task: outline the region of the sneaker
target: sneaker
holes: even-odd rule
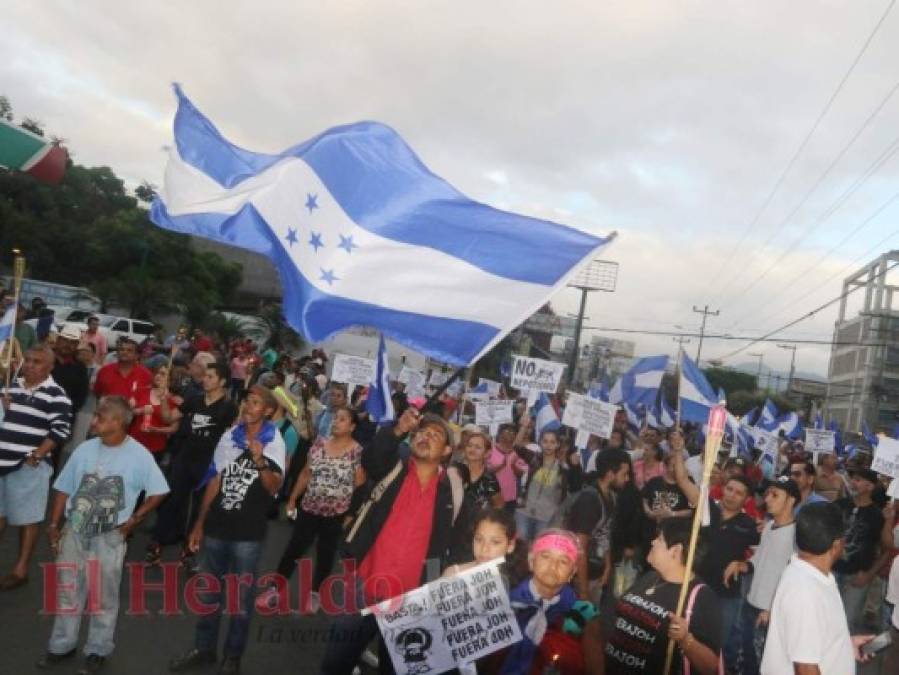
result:
[[[169,663],[169,672],[183,672],[217,663],[217,657],[215,652],[209,651],[203,651],[193,648],[181,656],[171,660]]]
[[[280,595],[276,586],[271,585],[256,598],[255,603],[258,612],[262,613],[273,610],[277,607],[280,601]]]
[[[188,577],[194,575],[199,571],[199,564],[195,555],[189,551],[183,549],[182,551],[179,564],[185,571]]]
[[[161,546],[156,543],[150,543],[147,547],[145,557],[145,564],[148,566],[158,566],[161,561]]]
[[[225,656],[219,669],[219,675],[238,675],[240,671],[240,657]]]
[[[106,661],[106,657],[95,654],[87,654],[84,665],[77,671],[76,675],[89,675],[100,671],[105,665]]]
[[[56,654],[48,651],[35,663],[35,667],[42,670],[50,668],[74,656],[77,652],[77,648],[74,648],[63,654]]]

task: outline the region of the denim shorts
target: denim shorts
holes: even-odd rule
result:
[[[6,518],[10,526],[21,526],[39,523],[44,520],[47,506],[52,468],[46,461],[41,461],[35,468],[24,462],[20,468],[10,473],[0,476],[0,517]]]

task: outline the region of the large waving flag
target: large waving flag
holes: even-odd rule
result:
[[[777,425],[774,432],[784,431],[786,437],[795,440],[801,437],[804,431],[804,427],[797,413],[793,412],[788,412],[777,420]]]
[[[389,380],[389,363],[383,334],[380,339],[375,378],[369,387],[366,402],[366,410],[375,422],[380,423],[393,421],[395,413],[391,395]]]
[[[12,303],[6,310],[0,318],[0,346],[13,335],[15,327],[16,307],[15,303]]]
[[[681,357],[679,387],[680,411],[681,420],[704,424],[708,419],[711,407],[718,404],[718,396],[700,369],[686,354],[682,353]]]
[[[669,360],[668,355],[661,355],[642,358],[636,361],[632,367],[620,377],[610,392],[609,401],[614,404],[628,403],[634,406],[641,404],[646,407],[654,406],[658,395],[658,391]]]
[[[872,432],[867,422],[868,421],[863,420],[862,425],[862,435],[869,445],[873,448],[877,447],[878,443],[878,439],[877,435]]]
[[[600,237],[548,221],[503,212],[471,200],[429,171],[395,131],[377,122],[362,122],[334,128],[276,155],[251,152],[229,143],[175,86],[179,104],[174,123],[175,143],[167,166],[162,194],[152,205],[151,218],[158,226],[256,251],[273,260],[283,284],[285,320],[309,340],[317,343],[345,328],[362,325],[374,327],[395,340],[449,364],[470,365],[542,305],[609,242],[611,237]]]

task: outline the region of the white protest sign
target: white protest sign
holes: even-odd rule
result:
[[[807,452],[828,454],[835,452],[835,434],[832,430],[814,429],[807,429],[805,431],[805,445],[804,447]]]
[[[443,385],[449,378],[451,374],[436,370],[432,370],[428,383],[429,386],[437,388]]]
[[[375,377],[376,367],[376,363],[374,359],[343,354],[335,354],[333,367],[331,376],[331,380],[336,382],[357,385],[367,385],[371,383]]]
[[[871,467],[876,472],[895,478],[899,478],[899,441],[880,435]]]
[[[499,397],[500,393],[501,383],[491,380],[484,378],[479,378],[477,387],[486,384],[487,392],[491,397]]]
[[[505,400],[496,400],[494,401],[480,401],[475,404],[476,417],[475,424],[482,426],[489,426],[513,422],[513,415],[512,410],[513,402]]]
[[[610,438],[617,406],[573,392],[569,392],[561,424],[607,439]]]
[[[511,376],[511,387],[522,390],[552,393],[556,392],[561,381],[562,375],[565,368],[565,364],[527,357],[515,356]]]
[[[446,394],[451,397],[455,398],[461,395],[464,384],[460,379],[457,379],[446,388]]]
[[[899,499],[899,478],[894,478],[891,482],[886,492],[886,496],[895,499]]]
[[[575,447],[579,449],[586,449],[591,435],[588,431],[578,430],[575,439]]]
[[[464,666],[519,641],[522,637],[498,568],[502,558],[476,566],[456,576],[439,579],[373,608],[397,675],[414,675],[445,672],[459,666]]]
[[[761,451],[759,463],[765,476],[770,479],[776,474],[777,457],[779,446],[779,441],[777,436],[772,433],[756,428],[751,428],[750,431],[754,439],[755,446]]]
[[[403,383],[406,387],[406,393],[409,398],[416,398],[424,395],[424,390],[425,374],[419,371],[404,365],[398,378],[398,382]]]

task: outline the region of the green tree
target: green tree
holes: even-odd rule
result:
[[[0,118],[1,118],[9,122],[13,122],[13,111],[12,106],[8,98],[4,95],[0,95]]]
[[[20,124],[22,128],[35,134],[42,137],[46,134],[43,129],[43,124],[39,121],[29,117],[25,117]]]
[[[706,368],[703,371],[716,394],[719,388],[723,388],[730,401],[730,396],[737,392],[742,391],[752,392],[757,390],[757,380],[755,376],[740,372],[735,370],[724,368]]]
[[[272,347],[279,351],[290,351],[300,349],[304,343],[302,337],[291,328],[284,318],[282,305],[278,304],[273,304],[263,307],[258,313],[256,325],[248,327],[246,332],[248,336],[264,343],[264,347]]]

